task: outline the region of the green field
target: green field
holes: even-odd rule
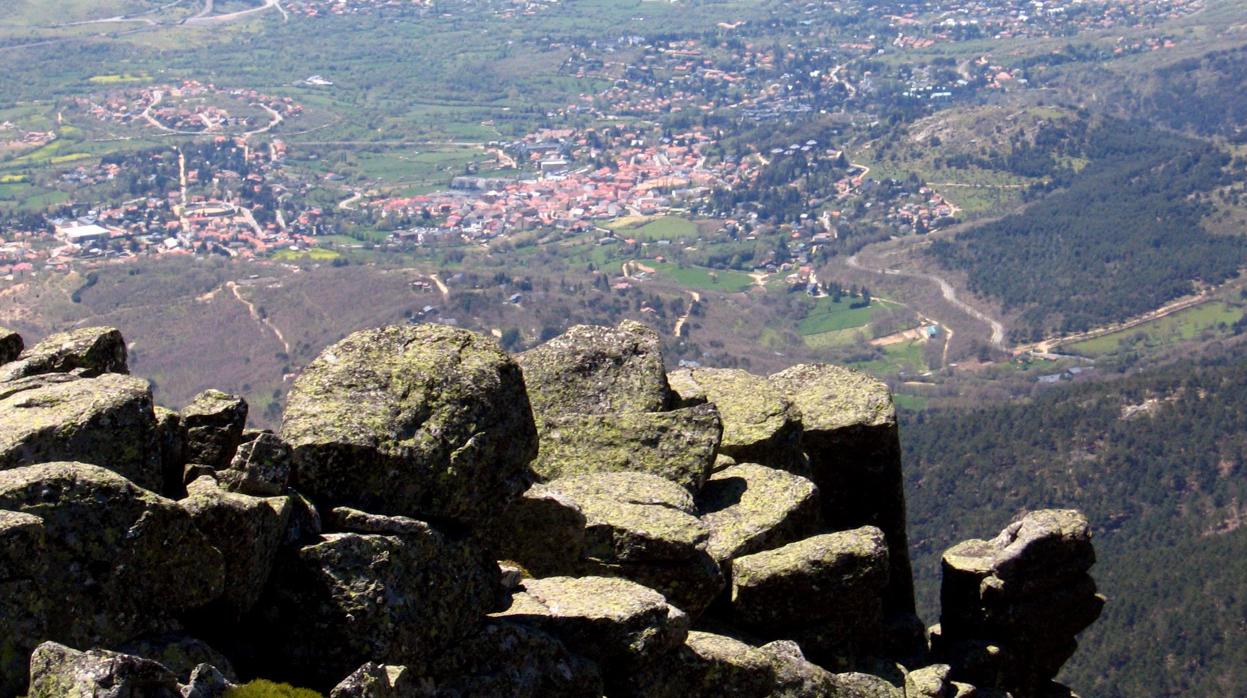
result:
[[[658,274],[688,288],[702,290],[730,292],[744,291],[754,284],[753,279],[743,272],[728,270],[717,270],[700,267],[683,267],[669,263],[661,263],[645,260],[644,264],[657,270]]]
[[[624,218],[605,225],[621,236],[633,238],[644,241],[671,240],[693,238],[697,236],[697,225],[688,219],[674,216],[664,216],[648,220],[636,221]]]
[[[894,393],[894,402],[897,408],[913,411],[920,411],[925,410],[929,401],[927,397],[911,395],[900,393]]]
[[[1061,346],[1059,350],[1092,357],[1114,353],[1125,349],[1158,347],[1193,339],[1206,330],[1216,330],[1221,324],[1230,325],[1243,318],[1246,309],[1242,306],[1232,305],[1223,301],[1213,301],[1180,311],[1169,316],[1128,329],[1068,345]]]
[[[864,334],[868,340],[869,336],[865,326],[861,326],[843,329],[826,331],[802,336],[804,343],[811,348],[818,349],[841,347],[854,344]]]
[[[923,357],[923,350],[924,342],[916,340],[892,345],[883,348],[884,357],[870,361],[853,363],[852,367],[878,376],[893,375],[901,372],[920,373],[927,370]]]
[[[275,260],[287,262],[298,262],[302,261],[313,262],[320,262],[331,261],[341,257],[341,253],[332,250],[320,248],[313,248],[306,250],[300,250],[284,249],[276,251],[272,256]]]
[[[875,313],[889,306],[896,306],[883,301],[874,300],[869,306],[857,308],[850,307],[854,300],[844,296],[837,304],[829,297],[819,298],[814,310],[801,320],[797,328],[800,334],[807,337],[827,333],[862,327],[870,323]]]

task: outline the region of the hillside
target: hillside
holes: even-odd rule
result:
[[[1032,187],[1036,200],[1022,212],[976,227],[952,240],[938,240],[929,253],[943,266],[966,272],[970,291],[1000,300],[1005,310],[1018,315],[1011,334],[1016,341],[1034,341],[1056,333],[1078,332],[1145,313],[1202,285],[1215,285],[1234,276],[1247,258],[1247,248],[1240,237],[1215,236],[1204,229],[1202,219],[1213,210],[1206,197],[1231,177],[1230,156],[1218,148],[1137,124],[1109,121],[1082,137],[1073,138],[1026,160],[1048,170],[1049,184]],[[1081,171],[1059,165],[1057,157],[1089,160]],[[1058,189],[1044,196],[1045,189]]]
[[[1247,529],[1241,528],[1247,508],[1247,359],[1239,348],[1235,353],[1154,370],[1125,379],[1052,390],[1032,402],[967,411],[905,414],[902,429],[919,605],[933,602],[939,553],[968,531],[990,529],[1011,519],[1017,512],[1063,502],[1083,508],[1092,521],[1108,603],[1101,621],[1083,636],[1078,656],[1066,669],[1066,680],[1094,696],[1183,695],[1237,695],[1247,688],[1247,604],[1241,581],[1247,573]]]

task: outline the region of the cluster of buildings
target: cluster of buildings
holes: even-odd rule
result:
[[[88,208],[68,203],[59,214],[22,221],[0,221],[0,277],[43,269],[64,269],[76,261],[122,259],[143,255],[206,252],[235,257],[252,257],[287,248],[299,249],[313,246],[325,213],[313,206],[289,217],[274,204],[294,193],[276,176],[276,165],[284,158],[285,146],[279,139],[259,147],[242,139],[217,136],[212,145],[246,167],[243,172],[217,167],[172,148],[144,151],[130,155],[125,162],[107,162],[75,167],[60,174],[59,179],[83,190],[93,186],[121,185],[116,191],[125,192],[123,177],[146,190],[118,204]],[[162,189],[151,183],[158,181],[172,182]],[[161,172],[175,175],[161,178]]]
[[[271,114],[256,112],[257,108],[265,109],[286,119],[301,115],[304,107],[291,98],[267,95],[252,89],[235,88],[227,89],[194,80],[187,80],[178,85],[155,85],[123,89],[100,95],[74,98],[71,103],[90,116],[104,122],[125,125],[148,125],[179,132],[204,133],[231,130],[249,130],[262,127],[269,121]]]
[[[485,9],[500,17],[508,18],[534,14],[557,4],[561,0],[481,0],[477,2],[456,3],[452,5],[443,3],[436,4],[431,0],[287,0],[282,5],[289,12],[309,18],[318,18],[362,14],[386,10],[401,13],[427,14],[434,11],[445,16],[452,16],[455,11],[478,11]]]
[[[941,195],[928,187],[922,186],[915,197],[907,197],[898,203],[892,212],[887,214],[886,219],[896,225],[903,227],[907,232],[924,233],[939,227],[958,213],[958,209]]]
[[[1188,15],[1203,8],[1205,0],[1044,0],[938,0],[926,4],[922,12],[914,11],[887,17],[891,25],[907,39],[897,45],[907,48],[926,48],[936,43],[966,38],[1046,38],[1069,35],[1078,31],[1130,27],[1151,24]]]
[[[22,129],[10,121],[0,122],[0,154],[33,149],[44,146],[56,138],[56,134],[51,131],[35,131]]]
[[[539,132],[507,147],[517,160],[533,165],[541,175],[531,179],[499,180],[464,178],[455,181],[459,189],[426,195],[376,200],[370,203],[384,216],[409,216],[428,221],[412,234],[400,232],[398,236],[420,239],[449,234],[465,238],[491,238],[510,232],[547,228],[578,230],[591,228],[596,222],[626,215],[653,215],[708,193],[713,188],[740,184],[756,175],[756,163],[719,161],[708,165],[701,149],[712,139],[697,129],[665,139],[631,129],[608,134],[568,130]]]

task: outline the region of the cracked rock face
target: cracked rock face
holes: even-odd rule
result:
[[[377,513],[474,523],[493,514],[528,487],[527,467],[537,450],[537,439],[520,369],[492,340],[467,331],[438,325],[388,327],[356,333],[327,349],[305,369],[291,390],[280,436],[294,449],[294,487],[320,505],[353,507]]]
[[[228,492],[220,488],[213,478],[205,476],[198,479],[188,487],[188,497],[178,502],[191,516],[196,526],[224,556],[227,584],[221,596],[203,612],[215,615],[222,614],[236,620],[252,608],[258,599],[268,579],[288,522],[292,508],[289,497],[260,498]]]
[[[81,652],[53,642],[45,642],[38,647],[31,658],[30,687],[29,698],[130,698],[141,696],[148,698],[182,698],[177,677],[165,667],[153,661],[134,656],[101,650]]]
[[[240,444],[248,413],[248,405],[243,398],[216,390],[207,390],[196,396],[191,403],[182,410],[180,422],[185,463],[198,464],[216,470],[227,468]]]
[[[269,587],[270,593],[261,599],[254,615],[255,627],[271,665],[312,687],[327,689],[366,661],[407,664],[419,662],[460,642],[477,631],[484,615],[504,605],[498,565],[468,541],[450,536],[417,520],[337,511],[334,516],[378,533],[330,533],[278,561]]]

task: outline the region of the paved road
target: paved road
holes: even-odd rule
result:
[[[280,0],[265,0],[264,4],[250,9],[219,15],[211,15],[214,8],[214,0],[204,0],[204,8],[196,15],[186,20],[186,24],[200,24],[228,22],[273,8],[281,12],[283,18],[288,20],[288,14],[280,5]]]

